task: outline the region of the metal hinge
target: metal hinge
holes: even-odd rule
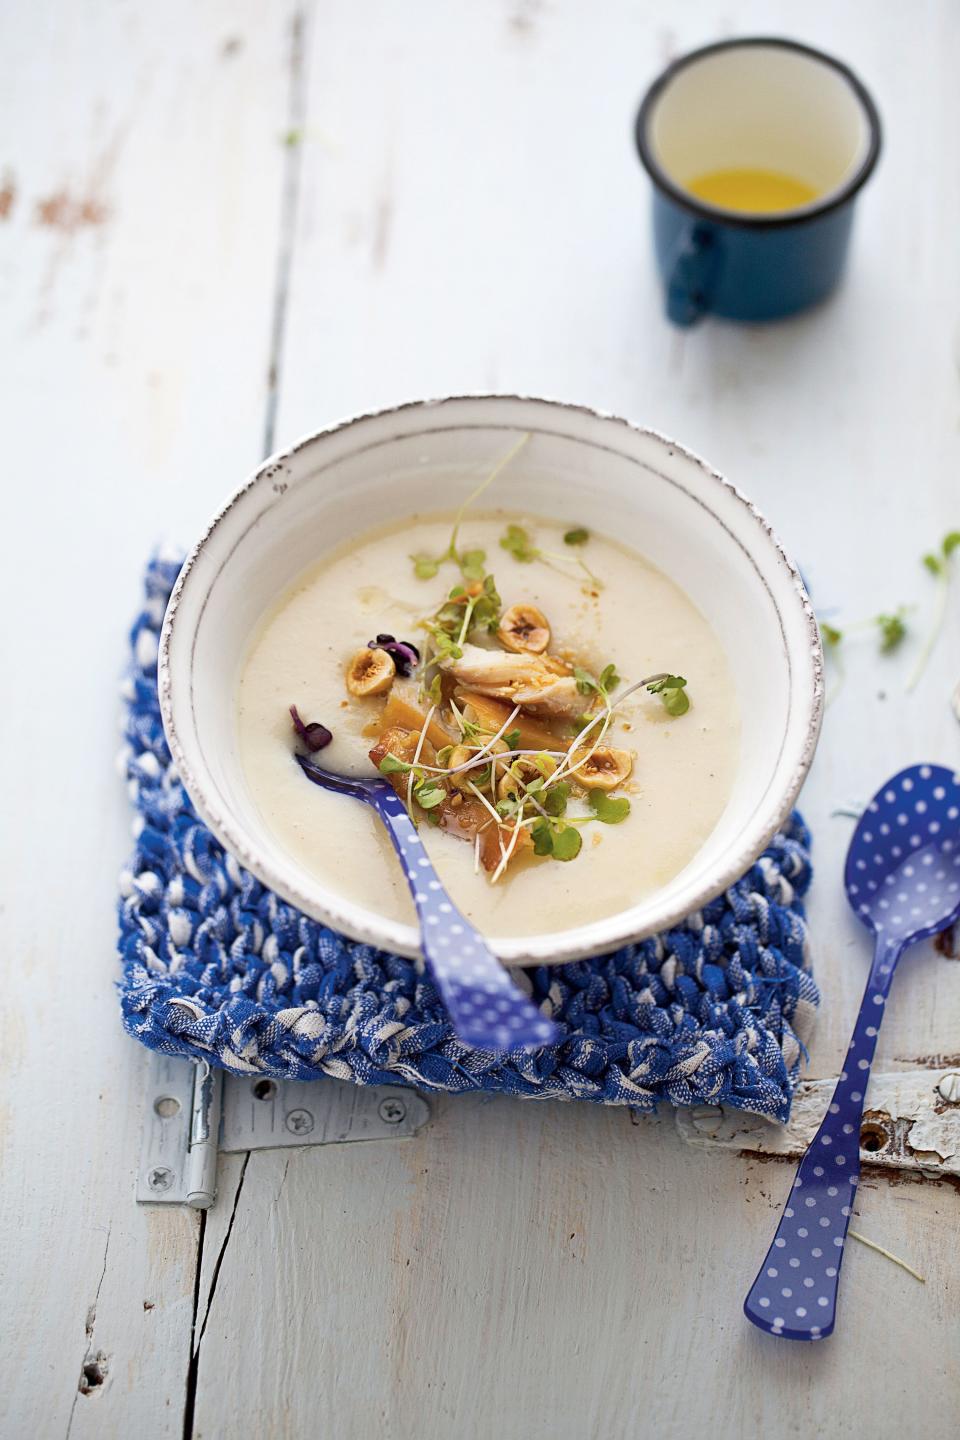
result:
[[[217,1154],[281,1147],[324,1145],[413,1136],[429,1119],[429,1103],[416,1091],[398,1087],[364,1087],[332,1079],[307,1083],[225,1075],[206,1064],[153,1053],[148,1062],[144,1128],[136,1195],[138,1203],[178,1203],[205,1210],[215,1203]]]
[[[960,1175],[960,1071],[921,1069],[872,1076],[861,1131],[861,1159],[866,1164],[935,1178]],[[705,1104],[676,1112],[677,1127],[687,1143],[706,1148],[725,1148],[799,1160],[816,1132],[830,1102],[836,1080],[803,1081],[798,1086],[789,1123],[784,1127],[766,1118]]]

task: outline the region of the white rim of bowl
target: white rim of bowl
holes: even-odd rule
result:
[[[195,567],[208,542],[240,500],[310,444],[362,423],[414,411],[429,412],[464,403],[487,402],[544,406],[557,411],[578,413],[662,443],[683,457],[742,506],[760,530],[790,582],[806,626],[809,644],[810,684],[803,689],[808,711],[801,749],[788,783],[771,806],[756,809],[741,836],[743,842],[711,879],[679,904],[675,903],[642,925],[625,923],[626,910],[583,928],[504,940],[491,938],[491,947],[504,964],[522,966],[568,962],[612,951],[673,927],[742,878],[790,814],[813,759],[822,723],[824,692],[822,645],[816,618],[801,575],[763,513],[739,488],[695,453],[654,428],[638,425],[617,414],[575,402],[513,393],[477,392],[410,401],[352,415],[306,435],[265,459],[215,514],[185,559],[165,610],[158,651],[158,689],[163,725],[173,761],[197,813],[231,854],[265,885],[312,918],[356,940],[409,958],[420,954],[418,929],[385,919],[361,907],[351,907],[347,916],[337,908],[336,897],[322,904],[258,856],[219,809],[187,762],[174,719],[170,659],[180,604]],[[606,939],[571,942],[568,938],[582,929],[607,928]],[[354,910],[372,921],[354,919]]]

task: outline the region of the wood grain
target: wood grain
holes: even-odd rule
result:
[[[960,519],[956,146],[960,12],[944,0],[873,4],[750,0],[670,6],[537,0],[264,6],[248,0],[154,7],[38,0],[0,13],[0,373],[6,405],[2,796],[4,1006],[0,1039],[1,1265],[9,1324],[0,1366],[1,1435],[196,1436],[490,1437],[825,1435],[951,1434],[958,1415],[956,1193],[944,1185],[864,1177],[855,1224],[925,1274],[923,1286],[876,1254],[850,1247],[837,1335],[823,1346],[796,1347],[755,1334],[739,1311],[793,1172],[790,1164],[684,1147],[670,1116],[633,1126],[627,1113],[476,1097],[436,1102],[434,1123],[415,1140],[223,1157],[218,1205],[206,1218],[134,1206],[142,1056],[121,1033],[112,996],[114,878],[128,843],[124,798],[110,771],[116,743],[114,686],[144,554],[164,535],[185,543],[259,458],[266,433],[281,444],[344,413],[425,394],[496,388],[573,397],[654,425],[703,453],[765,507],[807,573],[818,608],[840,624],[909,602],[919,630],[933,598],[917,557]],[[681,336],[662,321],[647,229],[647,189],[631,145],[632,114],[644,86],[670,56],[720,35],[793,32],[848,59],[875,91],[886,127],[886,153],[860,205],[848,282],[824,308],[767,330],[711,323]],[[835,1074],[863,981],[866,949],[841,900],[839,868],[851,823],[831,811],[868,795],[892,768],[924,758],[956,763],[960,735],[946,701],[960,651],[958,606],[917,693],[902,693],[913,650],[881,662],[868,638],[853,644],[802,806],[815,831],[818,875],[809,913],[824,1004],[808,1073]],[[902,968],[880,1043],[879,1066],[912,1069],[958,1052],[960,965],[926,948]],[[102,1382],[79,1388],[84,1365],[100,1368]]]
[[[684,1436],[707,1433],[734,1440],[747,1434],[893,1437],[917,1419],[948,1434],[957,1399],[957,1381],[946,1360],[960,1337],[942,1228],[956,1212],[956,1192],[936,1184],[897,1186],[864,1176],[854,1224],[913,1264],[927,1279],[923,1285],[879,1256],[851,1243],[838,1333],[823,1347],[777,1344],[745,1323],[740,1308],[793,1175],[793,1165],[697,1151],[679,1144],[670,1115],[633,1126],[627,1113],[560,1104],[519,1105],[503,1097],[468,1097],[439,1103],[432,1126],[409,1142],[251,1155],[201,1349],[195,1435],[204,1439],[242,1429],[276,1440],[305,1436],[325,1414],[344,1440],[511,1436]],[[208,1219],[209,1254],[214,1257],[231,1216],[225,1204]]]
[[[129,817],[113,761],[119,748],[117,686],[144,558],[163,535],[187,540],[260,453],[265,412],[287,105],[289,16],[252,3],[121,7],[98,0],[77,8],[41,0],[0,13],[0,170],[11,197],[0,225],[0,386],[4,399],[4,556],[0,579],[3,626],[2,864],[4,876],[0,947],[5,958],[0,1049],[3,1212],[0,1255],[7,1324],[0,1366],[0,1429],[5,1437],[182,1435],[199,1222],[191,1212],[139,1209],[134,1203],[144,1057],[120,1030],[114,980],[116,875],[129,845]]]

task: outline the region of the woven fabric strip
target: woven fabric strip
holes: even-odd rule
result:
[[[567,1098],[652,1110],[660,1099],[676,1105],[722,1104],[787,1120],[805,1033],[820,998],[809,968],[803,900],[811,879],[808,832],[796,813],[742,880],[680,926],[604,957],[521,972],[518,977],[563,1030],[559,1044],[536,1053],[505,1056],[473,1051],[454,1038],[431,979],[411,961],[356,943],[303,916],[241,868],[198,818],[171,762],[159,711],[156,674],[158,631],[180,561],[157,557],[146,570],[145,602],[131,632],[132,664],[124,684],[126,773],[134,817],[135,850],[120,879],[121,1014],[127,1031],[149,1047],[170,1055],[200,1057],[236,1074],[303,1080],[331,1077],[363,1084],[392,1083],[450,1092],[502,1091],[528,1098]]]

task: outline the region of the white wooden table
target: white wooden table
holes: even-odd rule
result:
[[[933,596],[917,558],[960,518],[956,149],[960,12],[951,0],[686,3],[568,0],[326,0],[302,4],[13,0],[0,9],[0,351],[3,408],[2,1021],[0,1111],[4,1325],[0,1391],[1,1435],[392,1438],[621,1437],[955,1434],[960,1418],[958,1193],[942,1180],[864,1170],[855,1225],[926,1275],[924,1286],[867,1248],[849,1247],[838,1333],[820,1347],[771,1341],[744,1323],[739,1305],[772,1233],[793,1164],[685,1143],[670,1112],[635,1125],[626,1111],[484,1099],[433,1100],[432,1120],[416,1139],[224,1157],[217,1206],[207,1214],[134,1204],[146,1056],[121,1033],[113,991],[115,876],[128,847],[129,819],[115,769],[118,675],[144,557],[160,537],[190,542],[213,507],[270,448],[348,412],[415,396],[484,388],[577,398],[658,426],[706,455],[762,504],[805,569],[819,605],[851,619],[909,601],[923,619]],[[887,127],[882,167],[861,200],[850,279],[834,302],[791,323],[753,331],[713,323],[681,336],[662,320],[647,231],[648,194],[630,142],[634,107],[648,79],[672,54],[724,34],[791,33],[846,57],[874,89]],[[866,943],[844,911],[838,876],[851,821],[830,815],[909,760],[957,761],[960,732],[946,701],[960,658],[957,608],[917,693],[902,693],[911,654],[881,662],[867,640],[853,649],[802,804],[815,833],[818,876],[810,909],[824,1003],[808,1075],[835,1076],[865,973]],[[925,946],[902,971],[879,1047],[881,1072],[960,1066],[960,967]]]

